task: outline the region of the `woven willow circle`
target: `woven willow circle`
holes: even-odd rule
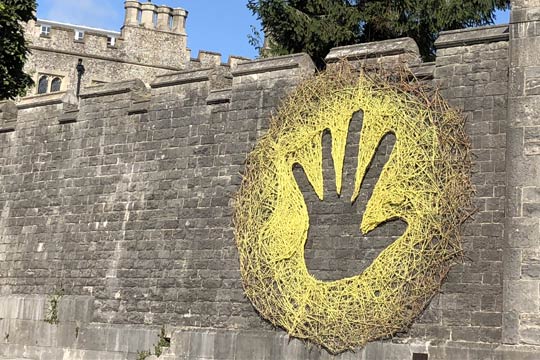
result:
[[[336,353],[406,330],[421,313],[438,290],[453,261],[461,252],[459,227],[469,214],[471,189],[469,178],[470,164],[467,139],[463,130],[463,116],[452,109],[436,94],[418,83],[367,72],[358,73],[343,65],[307,81],[292,94],[273,119],[269,130],[248,157],[244,179],[236,199],[235,214],[235,229],[245,293],[263,317],[288,331],[290,335],[315,342]],[[309,273],[304,258],[304,248],[308,235],[309,216],[305,201],[291,170],[296,163],[301,166],[319,198],[323,201],[322,155],[322,133],[328,129],[332,137],[332,155],[335,171],[337,192],[340,193],[347,135],[350,120],[359,109],[364,113],[354,191],[351,202],[357,197],[365,174],[382,138],[389,132],[396,134],[396,143],[376,185],[360,224],[361,233],[366,234],[384,222],[400,218],[408,224],[405,233],[388,247],[359,275],[334,281],[320,281]]]

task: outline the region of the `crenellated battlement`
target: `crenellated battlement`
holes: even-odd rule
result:
[[[200,51],[197,58],[191,58],[191,53],[187,46],[187,35],[185,29],[188,12],[181,8],[177,8],[145,2],[127,0],[124,5],[125,9],[124,23],[120,31],[115,31],[53,21],[42,19],[32,20],[27,24],[25,33],[30,45],[31,54],[24,70],[33,76],[36,86],[28,92],[28,97],[61,91],[75,91],[77,82],[76,65],[81,58],[86,69],[80,85],[85,88],[101,84],[121,81],[137,78],[148,84],[157,76],[189,69],[197,69],[210,67],[231,66],[251,59],[233,56],[224,62],[221,58],[221,54],[209,51]]]
[[[159,6],[149,2],[129,1],[125,1],[125,15],[124,26],[141,26],[147,29],[172,32],[185,35],[185,28],[188,12],[181,8],[173,8],[166,6]]]
[[[77,51],[84,55],[86,54],[105,58],[118,59],[122,58],[121,50],[123,47],[123,40],[121,32],[96,28],[41,19],[31,21],[27,24],[25,33],[26,37],[29,42],[31,49],[41,51],[49,49],[59,52],[73,52]]]
[[[18,109],[30,110],[58,104],[61,116],[67,112],[73,119],[73,107],[84,106],[86,99],[99,98],[122,93],[132,93],[132,104],[125,109],[127,114],[147,113],[154,102],[159,102],[158,98],[165,91],[174,91],[170,88],[188,84],[201,84],[208,88],[207,98],[203,100],[208,104],[229,103],[231,95],[244,77],[276,73],[280,74],[293,73],[298,69],[314,71],[314,65],[307,55],[293,55],[255,60],[231,55],[225,63],[220,53],[208,51],[199,51],[197,58],[191,58],[185,70],[169,71],[150,78],[97,84],[83,88],[79,102],[71,91],[26,97],[17,104]],[[464,47],[508,41],[508,25],[501,25],[455,31],[443,32],[437,41],[440,48],[439,57],[435,62],[421,63],[418,47],[412,38],[404,38],[333,48],[325,59],[329,65],[343,59],[371,66],[375,65],[392,67],[398,64],[407,64],[417,78],[430,81],[439,76],[446,76],[445,70],[448,61],[447,54],[452,54],[456,51],[463,51]],[[129,1],[125,3],[127,9],[138,9],[145,5],[135,1]],[[126,20],[128,24],[135,11],[127,10]],[[57,32],[69,30],[61,27],[54,28]],[[95,37],[105,37],[104,33],[95,33]],[[160,7],[151,4],[154,10]]]
[[[147,83],[156,76],[167,72],[185,69],[190,66],[190,52],[187,46],[187,38],[185,27],[188,13],[184,9],[156,5],[150,2],[127,1],[125,3],[125,16],[124,23],[120,31],[115,31],[53,21],[44,19],[32,20],[26,26],[25,36],[28,40],[31,53],[25,67],[25,71],[33,76],[36,87],[29,90],[29,95],[68,90],[75,90],[77,81],[76,65],[79,59],[83,60],[86,71],[82,79],[82,88],[98,84],[126,80],[137,76]]]

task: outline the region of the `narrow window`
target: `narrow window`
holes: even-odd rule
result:
[[[48,89],[48,77],[46,76],[42,76],[39,78],[38,85],[38,94],[43,94],[47,93]]]
[[[169,15],[168,21],[168,25],[170,29],[173,29],[173,23],[174,25],[173,20],[174,22],[173,18],[174,19],[172,15]]]
[[[41,25],[41,31],[40,35],[48,37],[50,35],[51,27],[47,25]]]
[[[51,92],[57,92],[61,90],[61,88],[62,80],[58,77],[56,77],[52,80],[51,85]]]
[[[79,30],[75,30],[75,40],[78,41],[83,41],[84,39],[84,31]]]
[[[158,15],[155,11],[153,14],[153,25],[156,26],[157,26],[158,16]]]
[[[138,24],[141,24],[142,20],[142,11],[140,8],[137,13],[137,20]]]
[[[108,36],[107,39],[107,46],[112,47],[114,47],[116,43],[116,38],[112,36]]]

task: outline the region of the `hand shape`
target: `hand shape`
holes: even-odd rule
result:
[[[391,132],[382,139],[363,182],[359,196],[351,204],[350,200],[354,190],[355,171],[358,161],[360,132],[363,118],[362,112],[357,112],[350,121],[343,171],[343,190],[341,196],[335,191],[336,183],[331,155],[331,135],[328,131],[323,134],[323,173],[324,193],[323,200],[319,199],[300,165],[296,166],[293,171],[296,180],[304,196],[309,215],[309,231],[304,256],[308,270],[319,280],[331,281],[360,274],[378,255],[381,251],[402,235],[406,228],[406,223],[400,220],[395,220],[384,223],[366,236],[360,233],[359,224],[369,198],[384,166],[387,162],[395,143],[395,137]]]

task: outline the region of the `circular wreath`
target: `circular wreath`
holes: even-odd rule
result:
[[[287,330],[290,335],[315,342],[336,353],[406,330],[421,313],[438,290],[451,265],[462,250],[459,232],[460,225],[469,214],[471,189],[469,177],[470,163],[467,137],[464,132],[462,115],[448,106],[437,93],[407,76],[385,76],[378,72],[356,72],[342,64],[305,82],[292,94],[273,118],[268,132],[248,156],[244,178],[235,204],[235,231],[245,292],[262,317]],[[360,227],[363,235],[391,219],[401,219],[408,225],[405,233],[389,246],[359,275],[334,281],[320,281],[309,273],[305,262],[304,251],[309,225],[309,214],[302,194],[293,174],[293,166],[300,165],[321,201],[323,192],[322,163],[322,133],[328,130],[332,137],[332,158],[335,165],[336,189],[340,194],[347,135],[351,118],[360,109],[364,114],[359,143],[358,164],[352,201],[357,197],[365,174],[381,141],[387,133],[396,135],[396,143],[368,202]]]

